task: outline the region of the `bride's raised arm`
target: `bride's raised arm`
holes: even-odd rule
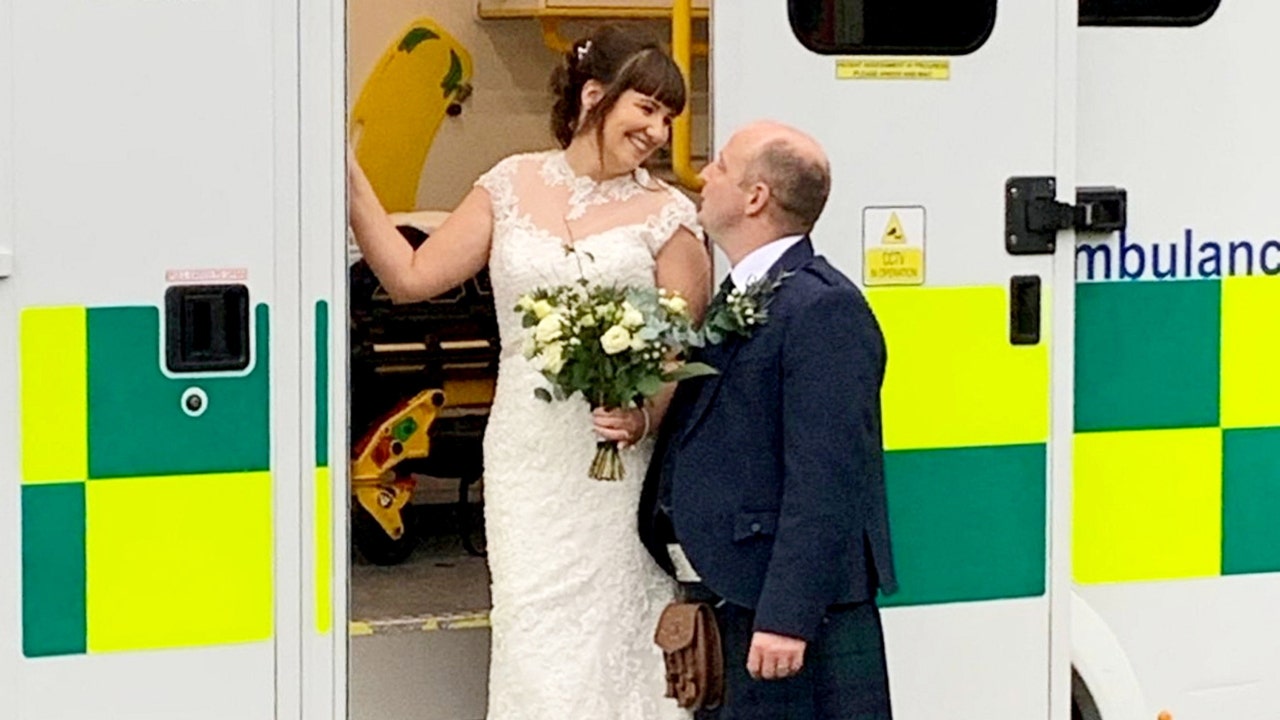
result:
[[[482,187],[473,188],[443,224],[436,229],[415,251],[390,220],[367,177],[352,155],[348,152],[348,172],[350,223],[357,243],[366,261],[394,302],[399,303],[419,302],[438,295],[462,283],[483,269],[488,262],[493,224],[490,196]]]

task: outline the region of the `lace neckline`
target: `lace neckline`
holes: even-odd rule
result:
[[[643,168],[638,168],[630,173],[601,181],[597,181],[587,175],[577,175],[569,164],[564,149],[550,152],[541,167],[541,175],[548,187],[567,186],[570,192],[569,207],[566,219],[573,220],[582,218],[589,207],[613,201],[624,201],[645,191],[650,182],[649,173]]]

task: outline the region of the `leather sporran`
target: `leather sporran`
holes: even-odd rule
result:
[[[723,650],[714,612],[709,604],[695,602],[673,602],[665,608],[659,620],[654,642],[663,650],[666,672],[667,687],[666,696],[675,699],[682,708],[697,710],[717,708],[721,704],[724,684]]]

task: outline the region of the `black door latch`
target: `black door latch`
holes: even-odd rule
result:
[[[1059,230],[1074,229],[1078,232],[1109,233],[1125,229],[1127,220],[1127,195],[1124,189],[1112,187],[1077,187],[1075,206],[1056,200],[1056,183],[1053,177],[1017,177],[1007,180],[1005,191],[1005,243],[1007,252],[1017,255],[1052,254],[1056,248],[1056,235]]]

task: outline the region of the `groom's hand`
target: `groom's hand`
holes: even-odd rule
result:
[[[800,639],[757,631],[753,635],[747,662],[747,669],[752,678],[768,680],[786,678],[794,675],[800,671],[803,665],[806,642]]]

